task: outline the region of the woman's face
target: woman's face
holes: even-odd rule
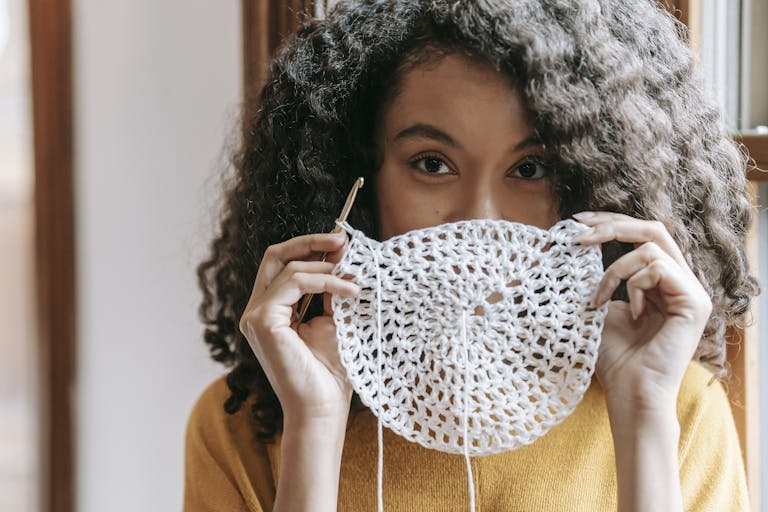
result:
[[[520,93],[508,83],[507,79],[488,65],[478,63],[458,54],[449,54],[436,64],[415,67],[403,75],[400,92],[383,113],[376,141],[383,152],[383,162],[376,179],[380,218],[380,232],[382,240],[407,231],[465,219],[481,218],[502,219],[524,223],[547,229],[559,220],[557,205],[549,172],[537,159],[543,157],[543,148],[537,139]]]

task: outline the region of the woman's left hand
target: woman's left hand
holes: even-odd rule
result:
[[[595,229],[575,239],[584,245],[603,243],[612,240],[634,243],[635,249],[619,258],[608,267],[593,299],[593,306],[598,307],[608,300],[622,280],[627,280],[627,291],[630,302],[610,301],[599,351],[596,374],[609,402],[627,404],[649,410],[674,403],[684,374],[694,354],[712,310],[711,299],[688,265],[679,248],[661,222],[637,219],[626,215],[609,212],[583,212],[572,215],[579,221]]]

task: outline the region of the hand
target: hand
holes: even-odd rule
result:
[[[598,357],[596,372],[608,400],[613,403],[627,403],[651,410],[675,402],[683,376],[693,356],[712,310],[711,299],[686,262],[681,251],[661,222],[636,219],[626,215],[608,212],[583,212],[574,215],[579,221],[593,227],[594,231],[576,239],[584,245],[602,243],[612,240],[634,243],[635,249],[618,259],[608,267],[593,300],[594,307],[598,307],[608,300],[622,280],[627,280],[627,290],[630,302],[610,301]]]
[[[286,422],[307,422],[346,419],[351,398],[352,390],[339,358],[335,331],[328,293],[350,296],[358,294],[360,289],[356,284],[330,274],[347,246],[346,232],[332,234],[322,233],[299,236],[267,248],[257,274],[250,298],[239,324],[240,330],[246,337],[280,402]],[[324,293],[324,314],[301,324],[297,323],[296,304],[305,293]],[[328,252],[327,261],[303,261],[320,252]]]

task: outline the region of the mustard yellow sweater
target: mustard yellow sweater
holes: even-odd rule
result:
[[[564,422],[530,445],[511,452],[472,459],[477,511],[591,511],[616,510],[616,478],[613,442],[602,389],[595,377],[582,402]],[[217,511],[272,511],[279,471],[280,445],[254,442],[248,413],[250,402],[232,417],[222,409],[229,392],[223,376],[204,389],[189,417],[186,434],[184,510],[188,512]],[[722,385],[716,380],[708,386],[712,374],[697,363],[690,363],[676,403],[681,428],[679,450],[680,477],[685,511],[748,511],[745,473],[730,405]],[[384,511],[468,511],[467,473],[463,456],[429,450],[400,438],[385,428],[384,433]],[[362,512],[376,510],[376,417],[368,410],[353,415],[346,435],[340,478],[338,506],[339,511]]]

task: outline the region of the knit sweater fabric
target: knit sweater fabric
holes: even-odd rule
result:
[[[603,391],[595,377],[585,395],[572,414],[531,445],[496,455],[478,456],[471,459],[477,512],[514,511],[591,511],[617,510],[617,489],[614,447]],[[188,420],[185,443],[184,511],[188,512],[219,511],[267,512],[273,508],[280,466],[280,436],[274,444],[255,441],[249,401],[234,415],[227,414],[222,407],[230,392],[223,376],[208,385],[195,403]],[[685,511],[745,511],[749,509],[745,473],[737,432],[725,388],[704,367],[692,362],[686,371],[677,400],[677,414],[680,425],[678,462]],[[387,512],[422,511],[468,511],[467,472],[463,456],[427,449],[384,430],[384,507]],[[343,450],[338,493],[338,511],[376,511],[376,417],[368,410],[351,413]]]

